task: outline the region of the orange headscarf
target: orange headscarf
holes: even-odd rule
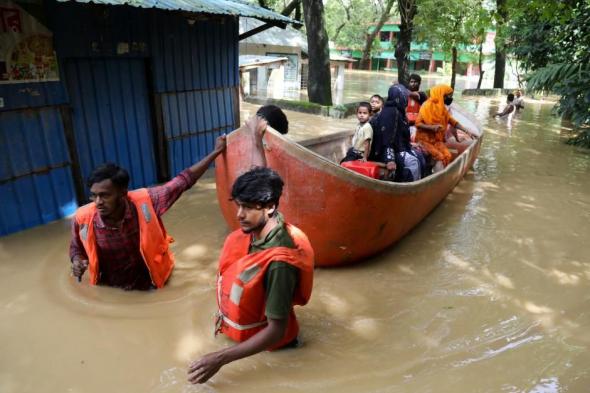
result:
[[[430,89],[430,98],[421,106],[419,114],[425,124],[439,124],[446,128],[446,126],[451,117],[444,103],[444,96],[453,93],[453,89],[447,85],[437,85]]]

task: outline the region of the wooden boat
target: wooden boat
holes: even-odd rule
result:
[[[479,124],[470,114],[453,105],[452,113],[457,120],[471,130],[478,130],[481,136],[457,157],[442,171],[412,183],[395,183],[376,180],[356,173],[337,165],[349,145],[351,131],[337,133],[297,143],[272,130],[266,132],[264,138],[268,166],[277,171],[286,183],[279,207],[286,220],[303,230],[309,238],[315,251],[317,266],[335,266],[356,262],[375,254],[394,244],[429,214],[453,189],[471,167],[478,155],[483,137]],[[238,176],[251,168],[252,156],[255,152],[251,132],[243,127],[228,135],[227,151],[216,159],[216,179],[218,200],[224,217],[231,229],[239,228],[236,217],[237,207],[230,200],[231,186]]]

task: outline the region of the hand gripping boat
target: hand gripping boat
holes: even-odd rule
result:
[[[345,154],[350,140],[351,131],[337,133],[308,140],[297,143],[271,129],[264,134],[265,151],[268,166],[278,172],[285,182],[285,186],[279,207],[286,220],[303,230],[309,238],[314,249],[317,266],[338,266],[360,261],[385,249],[399,240],[430,213],[453,189],[471,167],[478,156],[483,137],[480,125],[472,116],[454,104],[451,110],[453,116],[468,129],[479,132],[480,137],[459,155],[442,171],[412,183],[394,183],[373,179],[342,167],[338,163]],[[256,153],[250,132],[245,126],[228,135],[226,152],[216,159],[216,179],[218,200],[223,216],[231,229],[240,228],[236,216],[236,205],[230,200],[231,186],[237,177],[251,168],[251,157]]]

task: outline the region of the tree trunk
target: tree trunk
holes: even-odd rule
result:
[[[496,0],[497,14],[496,23],[495,54],[495,61],[494,88],[504,88],[504,79],[506,64],[506,58],[505,47],[502,36],[503,36],[503,29],[508,17],[508,12],[506,0]]]
[[[451,84],[451,88],[455,88],[456,75],[457,59],[457,47],[453,45],[452,50],[452,71]]]
[[[361,59],[359,66],[360,69],[367,69],[368,64],[370,59],[372,46],[375,38],[387,20],[390,16],[391,9],[393,5],[395,0],[387,0],[380,18],[372,33],[368,33],[366,36],[366,40]]]
[[[481,89],[481,85],[483,80],[484,72],[482,66],[483,68],[483,38],[482,41],[479,46],[479,57],[478,61],[479,67],[479,77],[477,87],[477,89]]]
[[[408,69],[409,65],[409,58],[413,29],[413,20],[417,9],[416,4],[416,0],[398,0],[398,9],[401,19],[399,39],[398,40],[395,51],[398,73],[398,82],[408,87],[409,77],[409,73]]]
[[[308,93],[309,101],[323,105],[332,105],[330,65],[328,39],[324,19],[324,8],[322,0],[303,0],[303,6],[308,45],[309,65]]]

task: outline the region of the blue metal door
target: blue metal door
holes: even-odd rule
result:
[[[109,59],[69,59],[65,65],[65,71],[68,90],[73,113],[74,132],[82,175],[85,180],[95,167],[106,162],[113,162],[128,170],[131,178],[130,189],[153,185],[157,180],[152,126],[144,59]]]

